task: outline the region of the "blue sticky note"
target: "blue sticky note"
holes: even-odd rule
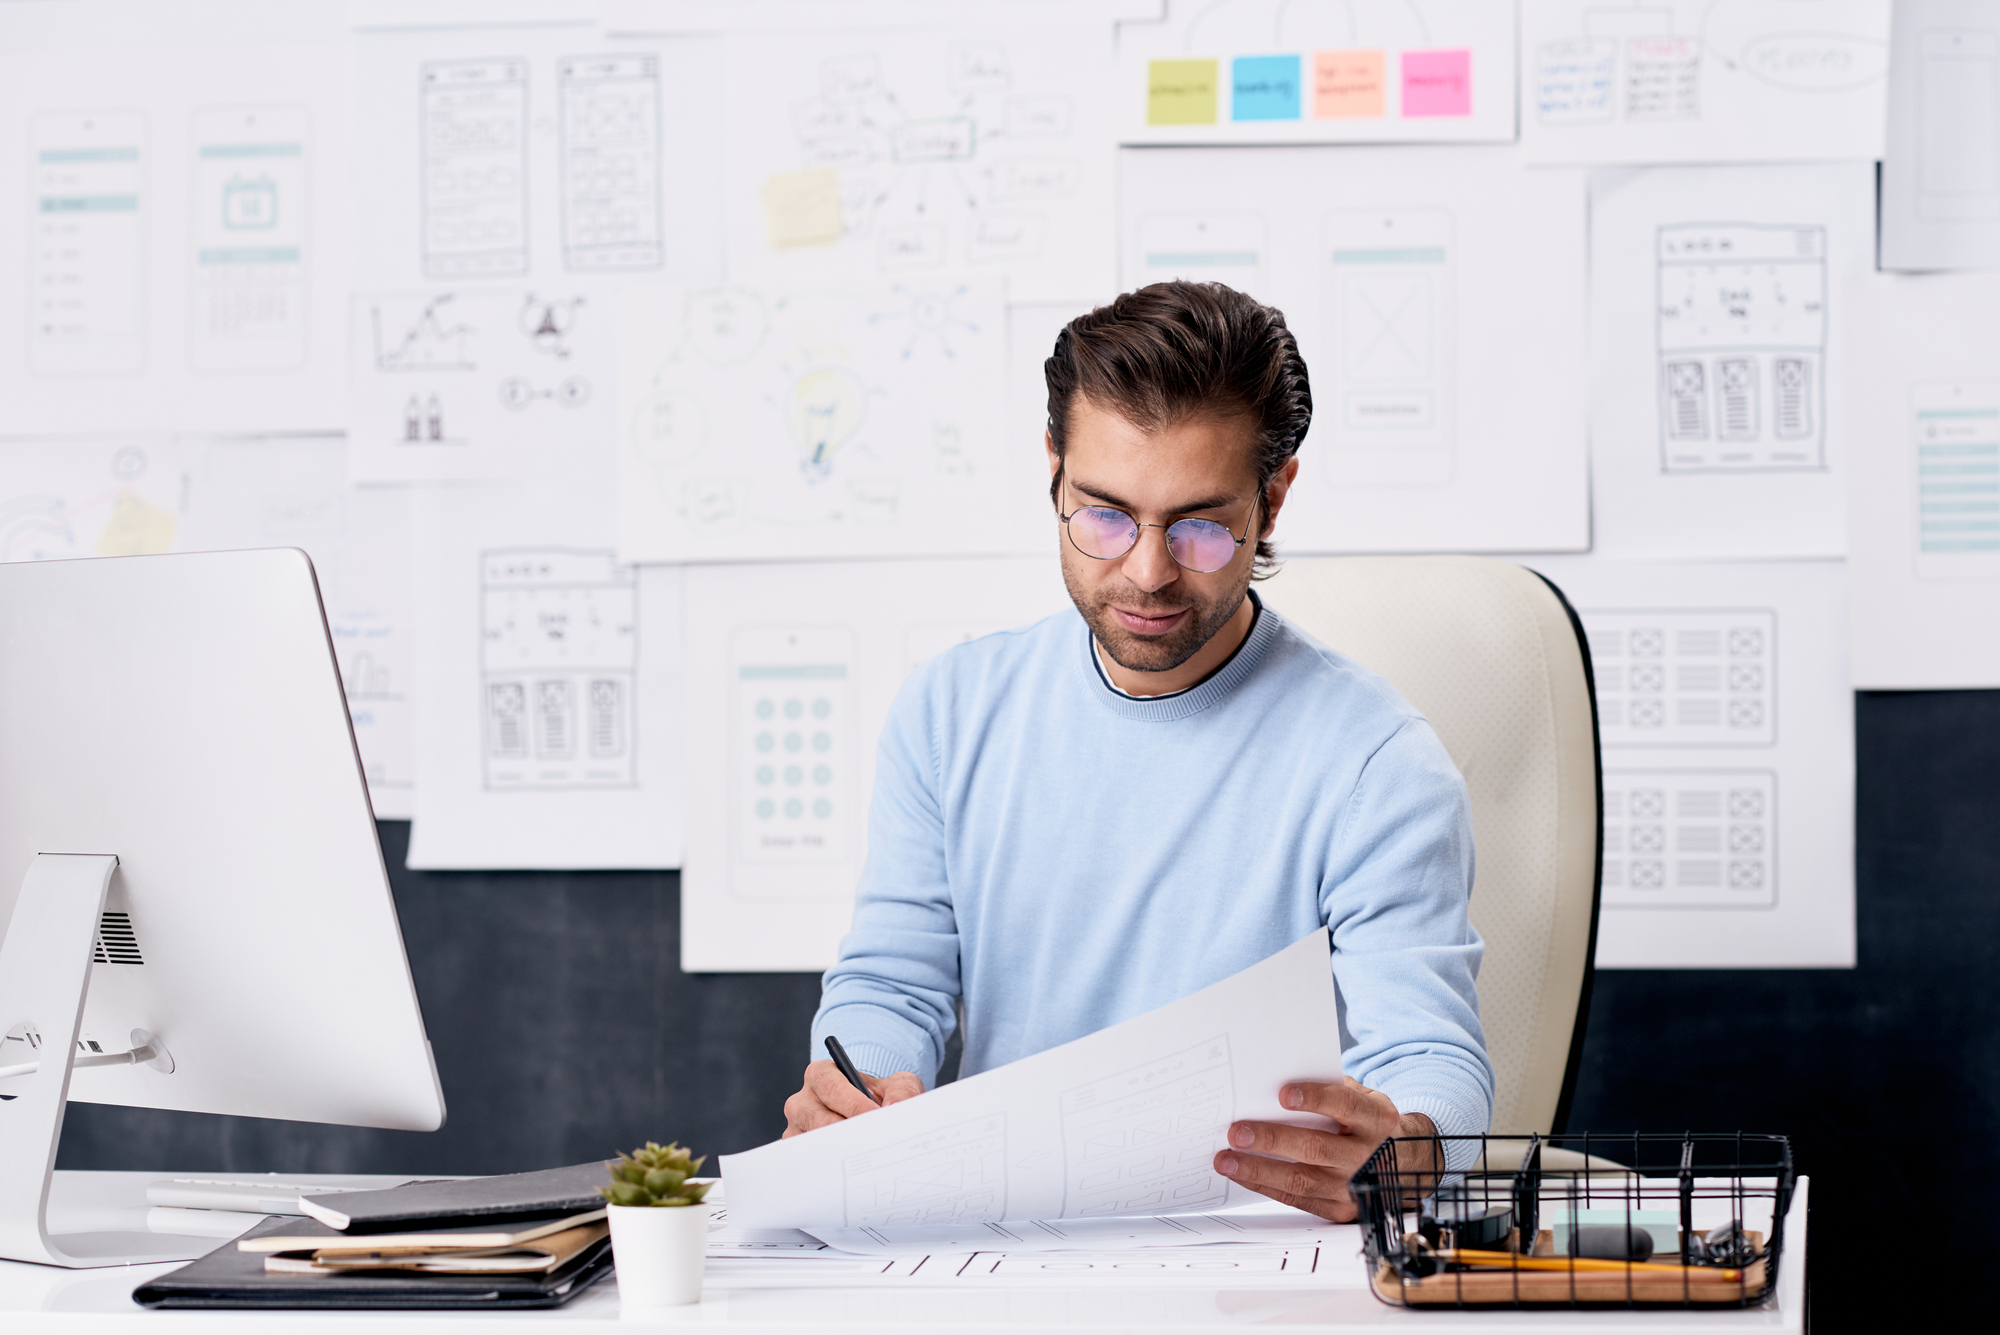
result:
[[[1301,58],[1297,55],[1236,57],[1232,69],[1232,118],[1237,121],[1296,120],[1301,117]]]

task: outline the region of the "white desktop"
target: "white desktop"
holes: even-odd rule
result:
[[[0,1257],[75,1268],[191,1258],[213,1249],[215,1239],[132,1232],[49,1232],[48,1188],[67,1100],[411,1130],[435,1130],[445,1116],[313,570],[303,551],[281,550],[0,564],[0,923],[0,1236]]]

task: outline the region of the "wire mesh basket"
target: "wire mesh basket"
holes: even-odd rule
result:
[[[1789,1141],[1784,1136],[1745,1133],[1585,1135],[1391,1138],[1378,1148],[1352,1180],[1372,1292],[1387,1304],[1415,1307],[1533,1307],[1735,1308],[1759,1304],[1774,1292],[1795,1176]]]

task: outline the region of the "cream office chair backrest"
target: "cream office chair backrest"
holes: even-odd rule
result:
[[[1487,945],[1478,984],[1485,1034],[1496,1077],[1494,1132],[1550,1132],[1567,1109],[1588,999],[1595,934],[1601,835],[1598,758],[1593,695],[1581,632],[1565,601],[1544,579],[1517,565],[1484,557],[1295,558],[1259,590],[1269,605],[1314,638],[1384,676],[1429,718],[1469,786],[1478,861],[1470,916]]]

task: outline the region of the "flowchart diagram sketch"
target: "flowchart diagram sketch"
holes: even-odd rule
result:
[[[946,1225],[1004,1217],[1006,1209],[1007,1117],[1002,1112],[935,1129],[901,1143],[848,1157],[842,1163],[846,1227],[878,1225]]]
[[[1444,210],[1341,211],[1327,217],[1323,242],[1325,306],[1323,329],[1332,342],[1333,465],[1319,474],[1333,485],[1442,485],[1452,478],[1455,401],[1452,219]]]
[[[635,785],[635,692],[639,639],[636,571],[616,563],[612,552],[546,548],[490,551],[481,554],[481,699],[485,786],[489,791],[527,788],[580,789],[629,787]]]
[[[32,189],[29,368],[43,375],[133,372],[147,362],[145,286],[149,237],[150,206],[147,117],[139,110],[48,112],[34,116],[30,128]]]
[[[1920,383],[1910,387],[1911,456],[1914,469],[1916,568],[1920,578],[1936,581],[2000,579],[2000,381],[1957,380]]]
[[[1775,743],[1777,722],[1776,675],[1777,615],[1769,608],[1704,610],[1582,611],[1594,666],[1602,741],[1608,747],[1765,747]]]
[[[854,655],[853,633],[843,627],[744,627],[731,634],[734,699],[732,708],[731,823],[737,827],[737,856],[750,863],[842,862],[849,856],[850,827],[858,813],[852,810],[852,784],[847,753],[850,720],[849,674]],[[758,883],[738,882],[739,895]]]
[[[421,66],[422,266],[425,277],[440,280],[525,274],[529,266],[529,115],[528,62],[521,57],[427,62]]]
[[[195,369],[232,371],[298,368],[306,362],[308,348],[311,239],[308,234],[312,154],[310,113],[303,105],[204,108],[194,116],[194,244],[188,356]]]
[[[1232,1117],[1233,1076],[1227,1035],[1217,1035],[1195,1046],[1063,1092],[1061,1103],[1066,1176],[1063,1214],[1068,1217],[1196,1210],[1222,1204],[1228,1190],[1210,1168],[1213,1148]]]
[[[1633,908],[1741,907],[1768,908],[1777,903],[1777,773],[1768,769],[1736,770],[1605,770],[1603,791],[1604,821],[1603,895],[1606,907]]]
[[[1824,468],[1825,400],[1823,373],[1827,332],[1826,234],[1824,227],[1686,223],[1658,229],[1658,327],[1662,471],[1669,472]]]
[[[658,270],[664,261],[661,155],[660,61],[654,54],[567,57],[558,62],[562,127],[561,160],[564,258],[567,269],[578,272]]]
[[[1522,139],[1531,162],[1632,163],[1871,159],[1880,154],[1889,57],[1889,0],[1819,0],[1805,23],[1799,6],[1782,0],[1665,0],[1620,5],[1596,0],[1527,0],[1522,7]]]

